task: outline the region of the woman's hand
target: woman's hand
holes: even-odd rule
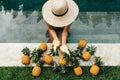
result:
[[[53,46],[59,47],[60,45],[60,41],[58,39],[54,39],[52,43]]]
[[[58,52],[58,48],[60,45],[60,41],[58,39],[54,39],[52,43],[51,55],[52,54],[54,56],[58,56],[59,55]]]
[[[68,46],[66,44],[62,44],[64,45],[60,46],[60,50],[64,53],[68,54],[69,55],[70,54]]]

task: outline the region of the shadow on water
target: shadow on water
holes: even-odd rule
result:
[[[80,10],[80,11],[85,12],[86,12],[90,11],[88,12],[95,11],[102,12],[100,11],[104,12],[106,11],[107,12],[116,11],[120,11],[120,4],[119,6],[120,2],[119,0],[74,0],[78,6]],[[22,5],[20,4],[24,5],[24,9],[22,10],[27,11],[35,11],[33,10],[41,11],[42,9],[43,4],[48,0],[28,0],[30,1],[26,0],[0,0],[0,5],[3,5],[5,8],[5,10],[9,10],[13,9],[15,10],[19,10],[19,5]]]
[[[93,28],[95,28],[95,26],[103,22],[109,27],[112,25],[112,19],[119,20],[120,20],[120,12],[79,12],[78,18],[79,18],[82,23],[87,25],[88,27],[91,21],[92,23]],[[24,11],[20,10],[21,11],[15,11],[11,10],[9,11],[4,10],[3,13],[6,14],[8,12],[8,13],[12,13],[13,18],[14,20],[17,16],[19,12],[21,12],[22,11],[23,17],[24,16],[27,18],[32,15],[32,13],[35,11]],[[38,13],[37,18],[37,24],[42,18],[43,20],[42,13],[41,11],[40,11],[36,11]]]
[[[112,19],[119,20],[120,20],[120,12],[80,12],[78,16],[80,20],[80,21],[88,26],[91,21],[94,29],[95,27],[95,26],[103,22],[109,27],[112,25]]]

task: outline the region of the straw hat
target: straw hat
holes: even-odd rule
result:
[[[42,10],[42,14],[45,21],[49,24],[55,27],[63,27],[68,25],[72,23],[76,18],[79,12],[79,9],[75,2],[72,0],[48,0],[43,6]]]

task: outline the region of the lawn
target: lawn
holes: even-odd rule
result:
[[[120,66],[105,66],[101,67],[101,70],[98,76],[91,76],[89,73],[89,68],[91,67],[87,66],[82,66],[83,70],[83,75],[80,77],[76,77],[74,74],[72,70],[72,67],[67,67],[67,73],[65,74],[61,74],[56,71],[51,71],[53,70],[49,67],[44,67],[42,68],[42,72],[40,76],[38,77],[33,77],[31,74],[32,67],[0,67],[0,80],[120,80]]]

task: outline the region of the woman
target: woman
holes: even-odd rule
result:
[[[53,41],[54,40],[59,40],[61,43],[61,45],[66,45],[67,38],[68,36],[68,32],[72,23],[76,18],[79,12],[78,6],[76,4],[73,0],[48,0],[43,6],[42,10],[42,14],[44,19],[45,20],[50,34],[52,38],[51,40]],[[61,33],[60,38],[57,33],[60,31]]]

